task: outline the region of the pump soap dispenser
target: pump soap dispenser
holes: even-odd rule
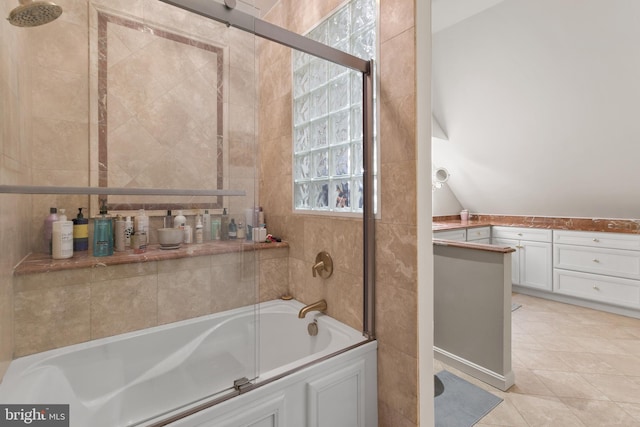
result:
[[[114,246],[113,235],[113,227],[112,218],[107,215],[107,209],[106,202],[104,199],[101,201],[100,216],[94,219],[93,253],[95,257],[109,256],[113,255]]]

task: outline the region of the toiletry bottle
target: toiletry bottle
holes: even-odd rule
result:
[[[203,241],[207,241],[211,240],[211,216],[208,210],[205,210],[204,213],[202,220],[203,226]]]
[[[213,217],[211,223],[211,240],[220,240],[221,217]]]
[[[223,240],[228,240],[229,238],[229,219],[226,208],[223,208],[223,212],[221,218],[220,235],[220,239]]]
[[[259,207],[258,218],[258,224],[259,226],[265,224],[265,220],[263,208],[261,207]]]
[[[100,216],[94,219],[93,253],[95,257],[109,256],[113,254],[113,229],[112,218],[107,215],[107,207],[103,199],[100,211]]]
[[[245,237],[245,231],[244,224],[241,222],[239,222],[237,228],[237,239],[244,239]]]
[[[192,226],[186,224],[183,228],[184,237],[183,238],[183,243],[188,244],[193,243],[193,237]]]
[[[182,212],[182,210],[178,210],[173,222],[174,226],[174,228],[179,228],[183,229],[186,224],[186,219]]]
[[[126,216],[125,223],[125,248],[131,248],[132,246],[131,237],[133,233],[133,224],[130,216]]]
[[[89,239],[88,238],[88,219],[83,217],[85,216],[81,213],[83,208],[79,208],[78,214],[73,220],[73,249],[75,252],[88,250]]]
[[[149,222],[149,217],[145,213],[144,209],[140,209],[138,212],[138,216],[135,217],[134,226],[135,232],[143,231],[148,241],[144,243],[148,245]]]
[[[44,253],[52,254],[52,233],[53,223],[59,219],[57,213],[57,208],[51,206],[50,210],[50,214],[45,218],[44,223],[43,247]]]
[[[172,212],[171,210],[167,210],[167,213],[165,217],[164,218],[164,222],[163,224],[164,228],[173,228],[173,221]]]
[[[195,230],[195,243],[203,243],[204,236],[202,235],[204,234],[203,225],[200,217],[198,215]]]
[[[68,221],[63,209],[60,209],[59,221],[52,222],[52,259],[65,259],[73,257],[73,221]]]
[[[234,218],[232,218],[228,228],[228,233],[229,239],[236,239],[237,237],[237,225]]]
[[[120,214],[118,214],[115,221],[115,250],[120,252],[125,251],[126,246],[125,237],[126,229],[126,225],[125,221]]]
[[[146,242],[148,238],[144,229],[139,231],[135,231],[133,235],[131,236],[132,246],[134,254],[141,254],[146,252],[147,245]]]

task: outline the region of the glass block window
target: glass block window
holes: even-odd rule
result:
[[[363,207],[362,92],[362,77],[360,73],[301,52],[294,51],[292,60],[293,72],[293,121],[294,209],[301,210],[336,212],[362,212]],[[310,38],[366,60],[376,57],[376,23],[377,9],[375,0],[352,0],[307,34]]]

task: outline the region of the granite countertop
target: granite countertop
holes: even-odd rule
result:
[[[464,228],[470,228],[488,226],[495,225],[489,222],[474,220],[462,221],[460,219],[456,220],[434,221],[432,224],[432,230],[435,231],[450,230]]]
[[[607,232],[612,232],[634,234],[640,234],[640,219],[634,219],[580,218],[566,217],[517,216],[493,215],[481,215],[472,215],[471,219],[465,222],[461,221],[459,216],[445,216],[433,218],[433,231],[484,226],[505,226],[582,231]]]
[[[433,217],[432,231],[439,231],[488,226],[507,226],[531,228],[602,232],[612,232],[632,234],[640,234],[640,220],[630,219],[582,218],[573,218],[521,216],[487,215],[473,215],[469,221],[462,221],[458,215]],[[515,251],[511,248],[494,245],[438,239],[433,240],[434,245],[459,247],[472,249],[506,253]]]
[[[14,268],[14,275],[20,275],[85,268],[104,267],[111,265],[117,265],[167,260],[198,256],[212,255],[245,251],[284,248],[289,247],[287,242],[256,243],[240,240],[221,241],[217,240],[200,244],[183,244],[177,249],[161,249],[158,244],[149,245],[146,252],[135,255],[131,249],[121,252],[114,252],[113,256],[95,257],[90,252],[76,252],[72,258],[59,260],[52,259],[51,255],[42,253],[31,253]]]

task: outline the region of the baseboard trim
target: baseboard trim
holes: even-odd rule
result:
[[[505,391],[515,384],[515,376],[512,370],[503,375],[497,373],[444,350],[434,346],[434,358],[492,386],[504,391]]]

